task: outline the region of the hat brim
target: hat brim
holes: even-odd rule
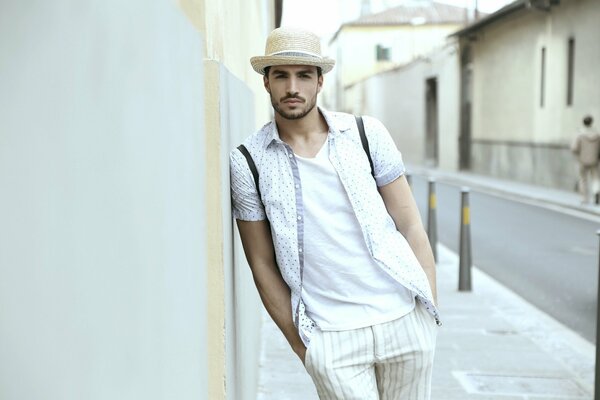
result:
[[[282,65],[305,65],[320,67],[323,74],[324,74],[332,70],[335,64],[335,60],[326,57],[319,59],[309,59],[304,57],[284,56],[257,56],[251,58],[250,62],[254,70],[258,73],[264,75],[264,69],[267,67]]]

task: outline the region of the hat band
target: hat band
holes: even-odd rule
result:
[[[318,59],[322,59],[323,58],[319,55],[312,53],[301,51],[279,51],[281,52],[277,52],[269,54],[269,56],[276,56],[297,57],[306,57]]]

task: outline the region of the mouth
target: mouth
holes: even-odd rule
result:
[[[301,99],[297,98],[291,98],[283,100],[283,103],[290,104],[299,104],[303,102]]]

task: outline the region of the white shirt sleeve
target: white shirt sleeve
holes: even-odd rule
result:
[[[397,179],[405,173],[405,166],[402,159],[402,155],[397,148],[390,134],[383,124],[377,119],[370,117],[363,117],[367,137],[374,169],[375,179],[378,187],[384,186],[392,182]]]
[[[266,215],[262,201],[259,197],[254,179],[245,157],[238,149],[233,149],[230,154],[230,173],[232,208],[233,215],[235,219],[247,221],[260,221],[266,219]]]

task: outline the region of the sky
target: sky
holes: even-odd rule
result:
[[[304,28],[312,31],[324,38],[331,36],[335,33],[343,21],[345,12],[347,17],[350,3],[360,7],[361,0],[284,0],[283,9],[282,26],[291,26]],[[435,0],[441,3],[445,3],[468,8],[474,9],[476,1],[480,11],[490,13],[513,1],[511,0]],[[381,7],[387,0],[372,0],[374,7]],[[394,4],[393,0],[387,1]]]

